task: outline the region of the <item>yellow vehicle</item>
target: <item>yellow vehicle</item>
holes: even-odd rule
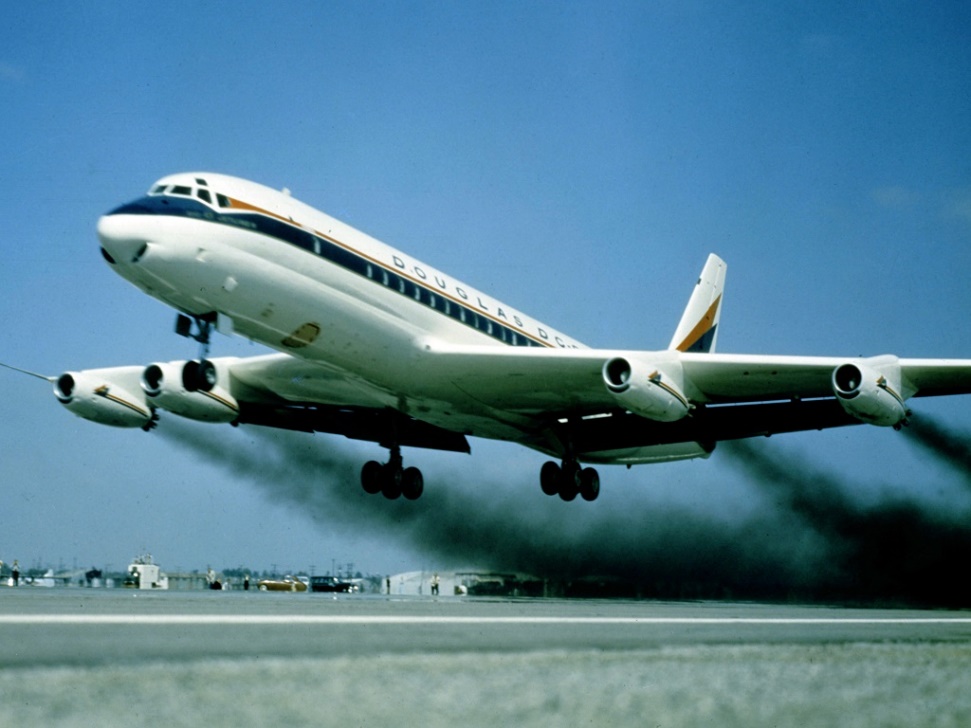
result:
[[[258,582],[258,589],[261,591],[280,591],[303,592],[307,591],[308,587],[307,582],[289,575],[288,575],[280,579],[263,579]]]

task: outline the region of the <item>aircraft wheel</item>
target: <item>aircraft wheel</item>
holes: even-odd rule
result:
[[[403,472],[400,466],[396,466],[391,464],[386,464],[382,469],[382,493],[387,499],[392,500],[399,498],[402,494],[402,488]]]
[[[549,496],[553,496],[558,495],[561,475],[561,469],[559,465],[552,461],[548,461],[541,467],[540,478],[540,483],[543,493]]]
[[[600,490],[600,481],[598,472],[592,468],[585,468],[580,473],[580,483],[579,492],[582,498],[587,501],[594,501],[598,497]]]
[[[402,495],[409,500],[416,500],[423,494],[423,476],[420,470],[415,467],[410,467],[405,469],[402,475],[401,486]]]
[[[579,492],[580,488],[579,478],[580,470],[579,465],[575,463],[570,463],[563,466],[561,474],[559,492],[560,498],[565,501],[571,501],[575,499]]]
[[[259,591],[267,591],[267,586],[264,584],[258,586]]]
[[[361,483],[363,488],[366,493],[373,495],[382,491],[382,474],[383,466],[376,461],[371,460],[365,463],[361,471]]]

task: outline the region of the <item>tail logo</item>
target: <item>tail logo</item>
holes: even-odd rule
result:
[[[722,297],[720,294],[698,322],[681,343],[674,347],[679,351],[684,352],[707,353],[711,351],[717,329],[715,322]]]

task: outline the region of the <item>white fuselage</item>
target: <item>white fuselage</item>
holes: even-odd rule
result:
[[[504,427],[492,410],[487,414],[477,402],[464,400],[443,375],[424,366],[421,353],[431,340],[453,344],[583,348],[580,343],[473,288],[278,191],[237,178],[207,173],[175,175],[158,180],[147,197],[102,216],[97,231],[115,271],[145,292],[192,316],[218,312],[222,321],[230,320],[235,333],[318,365],[341,375],[275,383],[278,392],[289,399],[393,407],[405,412],[418,410],[424,420],[455,428],[457,409],[463,412],[466,432],[491,437],[504,437]]]

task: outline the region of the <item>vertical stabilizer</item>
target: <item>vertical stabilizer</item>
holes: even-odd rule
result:
[[[718,324],[720,318],[727,267],[726,263],[715,254],[710,254],[668,348],[684,352],[694,352],[709,353],[715,351]]]

